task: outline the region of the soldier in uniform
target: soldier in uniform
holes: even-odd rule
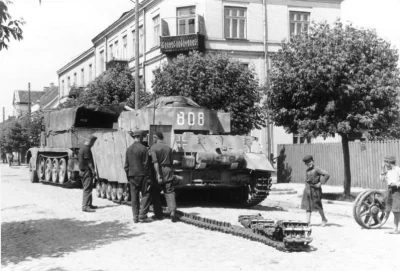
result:
[[[96,173],[94,167],[93,158],[91,148],[94,144],[97,138],[96,136],[92,135],[85,141],[83,146],[80,148],[78,156],[80,175],[82,182],[83,188],[83,192],[82,211],[87,212],[94,212],[97,207],[92,205],[93,178],[94,178]]]
[[[313,158],[311,155],[306,155],[303,159],[303,161],[307,167],[306,174],[306,180],[305,187],[301,204],[301,209],[306,210],[306,222],[310,225],[311,215],[312,211],[317,211],[320,213],[322,220],[321,226],[324,227],[328,223],[323,210],[322,203],[322,192],[321,185],[326,183],[331,176],[325,171],[315,166]]]
[[[394,230],[387,233],[394,234],[400,234],[399,228],[400,216],[400,167],[396,166],[396,158],[393,156],[386,156],[384,159],[384,169],[381,175],[381,180],[387,182],[388,187],[386,203],[385,209],[387,217],[391,213],[389,212],[393,212],[394,218]]]
[[[134,223],[143,222],[148,222],[147,215],[150,206],[151,198],[149,190],[150,189],[149,176],[149,156],[147,148],[142,143],[142,137],[143,139],[142,131],[135,131],[129,134],[134,138],[133,144],[127,149],[124,169],[130,184],[131,194],[131,203]],[[143,194],[140,203],[140,208],[139,205],[139,193]]]
[[[153,192],[153,205],[154,209],[155,219],[162,219],[162,212],[160,200],[160,194],[161,190],[163,190],[168,208],[170,212],[172,222],[176,222],[176,208],[175,194],[173,186],[173,182],[175,179],[171,168],[172,164],[172,150],[169,146],[164,143],[164,137],[162,132],[156,132],[153,136],[153,140],[154,144],[151,146],[150,151],[152,161],[155,172],[155,176],[153,176],[153,182],[157,183],[159,187],[154,187]]]

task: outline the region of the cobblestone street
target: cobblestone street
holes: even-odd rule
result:
[[[1,163],[1,260],[2,270],[66,270],[70,271],[83,270],[273,270],[398,270],[400,266],[397,259],[400,235],[395,236],[386,234],[393,222],[391,217],[383,228],[376,230],[362,230],[351,217],[328,215],[329,225],[324,228],[314,226],[312,236],[314,240],[311,244],[315,251],[294,253],[281,252],[262,244],[222,233],[209,231],[181,223],[171,223],[168,219],[145,224],[133,224],[131,210],[128,206],[120,206],[104,199],[94,198],[94,204],[100,206],[96,213],[81,213],[81,189],[66,189],[40,184],[31,184],[28,179],[28,168],[24,166],[10,168]],[[237,219],[239,214],[252,214],[261,213],[265,218],[278,219],[304,219],[304,214],[299,210],[289,210],[263,205],[250,210],[240,210],[231,208],[205,207],[183,207],[182,210],[210,218],[226,221],[238,225]],[[312,218],[312,224],[318,224],[320,219],[316,213]]]

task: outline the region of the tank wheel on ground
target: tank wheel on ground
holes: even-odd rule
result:
[[[59,160],[57,158],[53,158],[52,161],[52,182],[56,183],[58,181],[59,169]]]
[[[111,194],[111,200],[113,201],[117,200],[117,185],[116,183],[112,183]]]
[[[102,181],[98,180],[96,181],[96,185],[95,190],[96,188],[96,194],[97,198],[101,198],[101,182]]]
[[[38,164],[37,169],[39,180],[44,180],[45,178],[45,158],[41,156],[39,156],[38,161],[39,161]]]
[[[358,203],[359,203],[361,198],[362,198],[364,194],[369,192],[373,190],[366,190],[362,192],[356,197],[355,201],[354,199],[353,208],[353,217],[357,223],[361,226],[362,226],[362,224],[360,220],[359,221],[359,216],[357,215],[357,211]]]
[[[61,158],[59,162],[59,169],[58,180],[60,184],[63,184],[65,181],[67,177],[66,175],[67,171],[67,163],[65,158]]]
[[[124,201],[129,201],[130,199],[130,186],[126,184],[124,184],[123,187],[124,187],[123,198]]]
[[[106,181],[102,181],[101,184],[100,197],[102,198],[106,198],[107,184],[107,182]]]
[[[49,182],[51,181],[52,173],[52,160],[51,158],[47,158],[46,160],[45,167],[45,179],[48,183]]]
[[[32,157],[29,162],[29,171],[30,179],[31,183],[37,183],[39,179],[38,178],[37,170],[33,169],[33,162],[34,164]]]
[[[117,199],[118,201],[122,201],[124,192],[124,184],[118,183],[117,186]]]
[[[379,228],[385,224],[388,218],[385,211],[385,197],[384,193],[376,190],[372,190],[367,192],[362,195],[357,204],[356,215],[358,217],[356,220],[363,228],[372,229]]]
[[[112,186],[110,182],[107,183],[106,192],[106,198],[109,200],[111,200],[112,188]]]

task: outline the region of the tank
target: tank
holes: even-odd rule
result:
[[[41,147],[30,148],[27,153],[27,160],[29,164],[30,178],[31,182],[40,182],[69,187],[77,187],[81,186],[77,157],[79,150],[83,143],[91,134],[105,132],[116,131],[119,114],[121,113],[123,108],[118,106],[111,106],[107,107],[81,107],[71,108],[55,111],[45,113],[42,122],[41,143]]]
[[[183,193],[188,189],[200,189],[209,188],[222,189],[232,202],[238,203],[244,206],[253,206],[264,200],[268,195],[271,185],[271,172],[275,171],[265,154],[261,154],[257,139],[251,136],[238,136],[230,135],[230,114],[216,111],[201,107],[190,99],[182,96],[175,96],[171,97],[160,97],[142,109],[122,112],[118,119],[118,131],[104,132],[96,132],[97,139],[92,149],[97,173],[99,178],[96,185],[97,196],[115,201],[129,201],[130,198],[126,175],[123,168],[125,161],[126,149],[134,142],[128,132],[135,130],[142,130],[147,135],[144,144],[148,146],[152,145],[153,132],[161,131],[164,135],[164,140],[173,150],[173,166],[174,174],[180,177],[179,182],[175,184],[175,188],[178,193]]]

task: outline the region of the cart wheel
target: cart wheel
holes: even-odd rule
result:
[[[359,216],[357,214],[357,210],[358,204],[360,201],[360,200],[363,196],[364,195],[369,192],[373,190],[366,190],[362,192],[356,197],[355,201],[354,199],[353,208],[353,217],[357,223],[361,226],[362,226],[362,224],[360,220],[359,221]]]
[[[376,190],[373,190],[363,194],[363,195],[359,200],[356,211],[357,218],[359,223],[363,228],[372,229],[379,228],[385,224],[388,218],[385,211],[385,197],[384,193]]]

